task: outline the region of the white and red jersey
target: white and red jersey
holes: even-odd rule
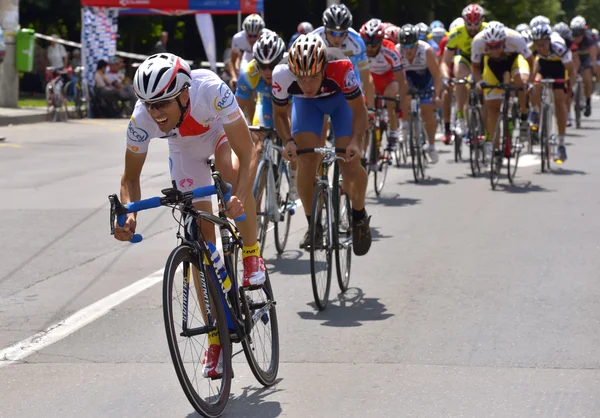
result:
[[[167,138],[169,145],[169,167],[172,180],[176,182],[178,189],[184,192],[212,184],[211,170],[206,161],[222,145],[228,142],[222,126],[240,119],[242,115],[234,95],[226,84],[211,70],[192,70],[192,82],[189,88],[189,106],[181,125],[168,133],[163,133],[140,101],[137,102],[126,133],[128,151],[136,153],[147,153],[151,138]],[[210,202],[210,197],[194,199],[194,201],[205,200]]]
[[[325,77],[322,82],[320,92],[313,98],[318,99],[328,97],[341,92],[345,95],[346,99],[351,100],[362,95],[352,63],[352,62],[346,58],[342,60],[334,60],[328,62],[325,70]],[[288,104],[290,96],[305,97],[296,80],[296,76],[291,72],[287,63],[277,65],[273,71],[272,80],[272,99],[275,104],[279,106],[284,106]]]
[[[368,57],[370,73],[374,76],[383,75],[389,72],[394,72],[402,70],[403,68],[402,58],[391,41],[384,39],[379,50],[379,51],[375,57]]]

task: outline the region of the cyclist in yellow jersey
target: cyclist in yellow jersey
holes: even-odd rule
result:
[[[534,66],[534,57],[523,36],[514,30],[505,27],[502,23],[493,21],[489,23],[485,30],[475,37],[472,44],[472,74],[478,90],[482,89],[482,84],[492,85],[509,82],[517,86],[526,87],[529,91],[535,74],[529,72]],[[485,120],[488,134],[493,135],[499,115],[503,98],[503,91],[499,89],[484,89],[485,95],[484,110],[486,115]],[[527,136],[529,127],[527,122],[528,110],[524,91],[519,91],[519,101],[521,113],[521,137]],[[492,146],[487,140],[484,146],[484,150],[489,157],[491,157]],[[499,142],[494,146],[499,147]],[[509,76],[505,77],[508,72]]]
[[[471,44],[473,37],[486,27],[486,23],[483,21],[485,17],[483,8],[477,4],[471,4],[463,9],[462,16],[465,23],[451,30],[448,38],[441,65],[445,85],[448,86],[451,72],[451,66],[454,70],[454,77],[461,79],[468,77],[471,72],[470,66]],[[465,84],[456,85],[457,118],[455,132],[457,136],[461,137],[465,135],[466,131],[466,124],[464,116],[464,112],[467,99],[467,92]],[[460,50],[460,56],[456,55],[457,50]]]

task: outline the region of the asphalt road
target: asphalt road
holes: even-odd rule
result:
[[[519,171],[518,186],[491,191],[488,179],[472,179],[467,164],[454,164],[450,147],[441,146],[440,164],[429,171],[430,181],[414,185],[411,170],[391,168],[383,196],[377,199],[369,186],[368,208],[372,221],[374,243],[368,256],[354,258],[350,291],[336,296],[327,310],[318,314],[312,301],[308,255],[297,249],[307,221],[295,215],[287,253],[278,259],[271,244],[265,254],[278,303],[281,347],[279,382],[267,390],[258,385],[245,363],[237,361],[227,417],[600,417],[600,246],[598,242],[600,185],[599,109],[579,130],[569,130],[569,161],[554,173],[542,174],[535,158],[527,157]],[[0,361],[0,418],[197,417],[185,398],[174,373],[164,335],[160,285],[156,284],[124,301],[70,335],[37,350],[44,333],[24,347],[18,343],[161,269],[175,239],[172,218],[166,209],[140,214],[138,227],[146,239],[137,245],[116,242],[109,234],[107,195],[118,190],[123,163],[125,121],[94,121],[25,125],[2,129],[7,139],[0,147],[0,350],[13,347]],[[143,197],[150,197],[169,185],[166,143],[154,140],[143,175]],[[19,361],[11,362],[21,349],[36,351]]]

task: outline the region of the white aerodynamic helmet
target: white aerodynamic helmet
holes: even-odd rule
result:
[[[181,58],[173,54],[165,53],[160,53],[149,57],[140,65],[135,74],[133,82],[133,88],[135,93],[139,99],[145,102],[153,102],[167,100],[177,96],[183,89],[191,85],[191,69],[188,63]]]
[[[256,42],[253,47],[253,56],[259,64],[266,65],[277,63],[281,60],[286,50],[285,42],[274,32],[270,32],[268,33],[263,33]]]
[[[265,28],[265,23],[262,17],[258,14],[251,14],[244,19],[242,26],[247,35],[259,35],[261,31]]]
[[[464,25],[465,23],[464,19],[461,17],[459,17],[452,22],[449,28],[450,31],[454,29],[456,27]]]
[[[484,30],[482,37],[486,43],[492,43],[506,40],[505,39],[507,38],[505,26],[501,22],[495,21],[491,21]]]

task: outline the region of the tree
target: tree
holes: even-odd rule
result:
[[[487,12],[487,21],[495,20],[499,21],[510,27],[514,27],[520,23],[529,22],[534,16],[541,15],[548,17],[553,22],[561,19],[563,15],[561,8],[560,0],[485,0],[481,3]]]
[[[600,25],[600,0],[581,0],[576,9],[576,14],[582,15],[586,20],[589,27],[594,28]],[[574,17],[575,13],[574,15],[568,17]]]

